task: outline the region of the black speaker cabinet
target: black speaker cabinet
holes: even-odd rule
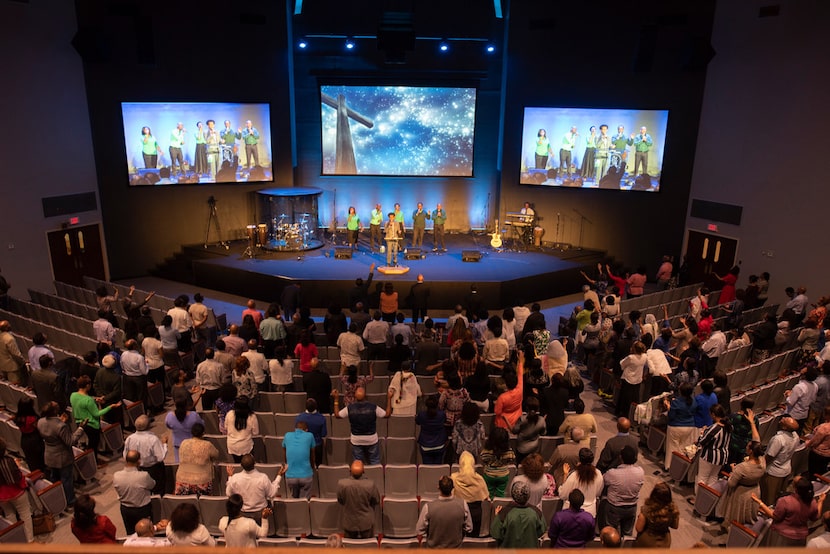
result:
[[[352,259],[352,247],[335,247],[335,252],[334,257],[337,259]]]
[[[421,259],[422,255],[422,252],[420,248],[408,248],[404,256],[405,260],[414,260]]]
[[[462,250],[462,262],[479,262],[481,258],[481,252],[476,250]]]

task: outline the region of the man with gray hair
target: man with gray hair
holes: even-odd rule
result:
[[[137,451],[140,455],[139,469],[148,473],[156,481],[152,493],[157,494],[164,494],[166,479],[164,461],[168,451],[167,444],[170,437],[166,432],[161,439],[149,429],[150,419],[147,415],[141,415],[135,421],[136,432],[128,436],[124,442],[124,457],[125,461],[129,451]]]
[[[147,472],[139,471],[140,459],[140,453],[134,450],[129,450],[125,456],[125,468],[113,474],[113,486],[119,496],[121,513],[127,534],[134,534],[136,523],[142,519],[152,517],[150,498],[155,482]]]
[[[148,383],[147,379],[148,369],[145,358],[139,350],[139,343],[134,339],[128,339],[125,344],[126,351],[121,354],[122,380],[122,390],[123,398],[135,402],[142,402],[144,407],[146,413],[149,408],[147,403],[148,397],[147,391]]]
[[[576,467],[579,462],[579,451],[582,446],[581,443],[585,436],[585,431],[580,427],[572,427],[569,434],[570,442],[559,445],[555,450],[550,460],[552,474],[556,483],[559,484],[563,483],[565,478],[563,468],[566,463],[571,467]]]
[[[135,533],[126,538],[123,545],[133,547],[165,547],[172,545],[166,537],[156,537],[155,533],[166,529],[167,522],[163,520],[154,525],[149,518],[143,518],[135,524]]]
[[[419,537],[426,536],[426,546],[430,548],[460,548],[464,535],[472,531],[472,519],[466,502],[453,496],[454,481],[448,476],[444,475],[438,481],[439,495],[437,499],[423,505],[416,527]]]

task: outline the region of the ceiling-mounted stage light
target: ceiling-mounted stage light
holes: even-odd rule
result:
[[[355,44],[354,40],[350,37],[348,37],[345,42],[345,47],[346,49],[351,51],[355,48]]]
[[[308,43],[306,39],[300,39],[297,45],[299,49],[305,49],[308,47]]]
[[[485,48],[486,53],[491,54],[495,52],[496,48],[494,44],[490,43],[488,43]]]
[[[439,51],[443,53],[444,53],[448,52],[450,48],[449,44],[446,40],[442,40],[439,44]]]

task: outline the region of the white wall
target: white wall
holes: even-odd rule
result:
[[[784,287],[806,285],[811,300],[830,292],[826,277],[830,262],[826,254],[825,237],[830,235],[825,207],[830,176],[830,97],[827,50],[827,27],[830,22],[830,2],[819,0],[781,0],[779,17],[758,18],[758,7],[771,4],[768,0],[718,0],[712,43],[717,53],[708,70],[690,197],[744,206],[741,226],[718,223],[721,235],[739,238],[737,259],[742,262],[741,285],[750,273],[771,272],[771,301],[785,301]],[[709,221],[688,217],[686,227],[704,231]],[[772,250],[772,257],[761,254]]]
[[[69,216],[44,219],[41,198],[46,197],[97,191],[97,185],[82,65],[70,42],[76,30],[74,2],[62,0],[31,0],[30,3],[0,2],[0,49],[3,53],[3,84],[0,88],[1,118],[3,130],[0,140],[0,268],[13,287],[12,296],[27,297],[26,288],[52,290],[52,277],[47,245],[46,232],[57,229]],[[98,223],[102,218],[99,211],[78,214],[82,224]]]

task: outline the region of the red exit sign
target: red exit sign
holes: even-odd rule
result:
[[[713,232],[718,232],[718,225],[716,224],[708,224],[707,226],[707,230]]]
[[[71,217],[69,221],[70,225],[77,225],[80,221],[79,217]]]

